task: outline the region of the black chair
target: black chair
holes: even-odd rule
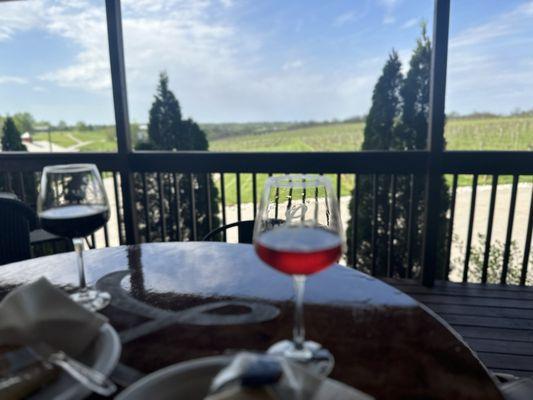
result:
[[[0,265],[23,260],[31,258],[31,252],[30,231],[36,228],[38,224],[38,217],[34,210],[18,199],[17,196],[11,193],[0,193]]]
[[[203,241],[211,241],[217,237],[220,234],[227,231],[229,228],[237,227],[238,231],[238,243],[252,244],[253,235],[254,221],[252,220],[245,220],[225,225],[215,229],[210,232],[204,236]]]

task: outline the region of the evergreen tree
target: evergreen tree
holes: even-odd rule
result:
[[[363,150],[386,150],[391,149],[394,125],[400,114],[400,90],[402,81],[401,64],[397,54],[394,50],[390,55],[374,88],[371,107],[367,117],[364,133]],[[365,175],[360,177],[360,185],[359,189],[360,199],[358,210],[358,226],[356,242],[358,247],[357,251],[358,257],[357,263],[360,268],[370,271],[372,230],[373,178]],[[384,248],[383,240],[386,223],[385,217],[388,213],[387,193],[389,177],[379,177],[376,188],[377,222],[376,248]],[[384,251],[376,251],[376,265],[384,265],[381,259]],[[348,240],[348,262],[352,264],[352,242]],[[347,227],[347,237],[351,238],[353,227],[351,218]],[[351,210],[355,199],[355,193],[352,193],[350,205]]]
[[[15,174],[3,174],[0,178],[0,191],[12,191],[20,197],[23,198],[22,193],[24,192],[24,197],[26,202],[31,205],[35,204],[36,200],[35,181],[32,173],[22,172],[22,179],[14,179]],[[3,124],[1,146],[3,151],[27,151],[26,146],[22,143],[20,131],[17,128],[14,119],[10,117],[6,117]]]
[[[413,52],[409,65],[409,70],[401,88],[402,106],[402,112],[401,119],[395,129],[396,148],[400,150],[422,150],[427,148],[431,62],[431,43],[426,30],[426,25],[422,24],[421,35]],[[415,175],[413,181],[414,188],[412,197],[414,202],[415,220],[413,236],[413,269],[416,275],[421,271],[421,255],[424,209],[425,187],[425,176]],[[442,245],[438,246],[439,254],[437,258],[439,265],[436,266],[437,278],[443,278],[445,252],[444,239],[448,222],[446,214],[450,205],[449,190],[444,178],[441,177],[441,187],[439,225],[439,239]],[[399,189],[396,202],[404,206],[399,208],[398,217],[400,228],[407,227],[407,209],[409,201],[409,183],[407,177],[401,176],[398,183]],[[396,259],[397,271],[399,275],[405,275],[406,261]],[[407,244],[405,240],[398,240],[398,254],[407,253]]]
[[[12,117],[7,117],[4,122],[3,129],[2,142],[2,151],[27,151],[26,146],[22,143],[21,138],[21,134],[17,128],[14,121]]]
[[[400,88],[402,83],[401,64],[397,52],[393,51],[390,55],[384,67],[381,75],[373,91],[372,104],[366,120],[362,150],[387,150],[391,148],[394,124],[399,115],[401,99],[400,96]]]
[[[423,24],[421,35],[413,52],[405,80],[401,77],[399,59],[391,55],[375,87],[372,103],[364,133],[363,150],[418,150],[426,148],[428,127],[429,95],[429,87],[431,60],[431,44]],[[382,175],[376,178],[376,221],[374,254],[370,253],[373,227],[373,183],[370,177],[364,176],[360,178],[360,201],[358,210],[357,257],[356,263],[359,269],[370,270],[371,256],[375,257],[377,274],[385,274],[388,254],[388,227],[391,197],[391,177]],[[413,257],[411,261],[415,277],[420,272],[421,262],[422,230],[423,222],[424,176],[414,175],[412,182],[410,176],[398,175],[396,179],[394,233],[392,260],[393,269],[392,274],[398,276],[407,276],[407,255],[408,222],[411,183],[413,183],[414,224],[413,229]],[[443,236],[446,228],[446,212],[449,206],[448,189],[443,178],[441,201],[441,221],[439,225]],[[348,237],[351,237],[352,221],[348,223]],[[348,257],[351,263],[351,247],[349,242]],[[440,254],[438,259],[443,262],[444,254]],[[353,207],[354,195],[349,205]]]
[[[193,228],[196,224],[196,238],[200,239],[211,230],[221,225],[218,216],[218,192],[212,180],[211,176],[191,174],[169,174],[163,173],[158,175],[148,174],[144,182],[138,181],[137,190],[138,208],[144,230],[149,226],[150,235],[152,240],[162,239],[162,223],[167,229],[166,239],[193,240]],[[136,150],[177,150],[182,151],[193,150],[208,151],[208,143],[205,132],[191,119],[183,120],[179,103],[175,96],[168,86],[168,77],[165,73],[161,73],[154,101],[149,112],[148,137],[148,142],[139,142],[136,146]],[[144,221],[144,204],[148,204],[148,214],[150,221]],[[161,202],[166,219],[162,221]],[[162,203],[159,195],[160,189],[164,194]],[[211,209],[211,221],[208,217],[209,208]],[[143,194],[143,186],[146,186],[146,193]],[[194,209],[191,201],[194,196]],[[148,196],[145,203],[143,195]],[[192,215],[194,210],[196,214]]]
[[[191,150],[190,146],[186,144],[188,137],[183,134],[181,110],[178,101],[172,92],[168,89],[168,77],[165,73],[161,73],[157,90],[153,103],[149,112],[149,118],[148,131],[149,141],[154,144],[156,148],[163,150]]]

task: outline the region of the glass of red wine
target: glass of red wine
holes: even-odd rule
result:
[[[100,310],[109,304],[111,297],[109,293],[96,290],[87,286],[85,275],[83,255],[84,238],[105,225],[109,218],[109,207],[107,197],[101,177],[96,166],[92,164],[72,164],[66,165],[47,166],[43,169],[38,200],[38,211],[42,227],[47,231],[56,235],[72,239],[77,258],[79,277],[79,289],[70,297],[79,304],[92,311]]]
[[[314,175],[285,175],[270,178],[266,181],[254,227],[254,244],[256,253],[262,261],[279,271],[293,276],[295,295],[295,307],[293,337],[292,341],[286,340],[275,344],[269,349],[269,353],[280,354],[297,361],[306,363],[315,360],[325,362],[326,367],[321,369],[329,372],[334,364],[332,354],[315,342],[305,340],[303,313],[303,302],[306,277],[329,267],[339,260],[344,250],[344,238],[337,199],[334,194],[331,183],[326,177]]]

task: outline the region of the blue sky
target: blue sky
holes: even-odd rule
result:
[[[291,0],[123,0],[124,31],[130,115],[132,121],[145,122],[153,96],[159,71],[166,70],[170,78],[170,85],[180,101],[184,114],[202,122],[285,120],[319,120],[362,115],[368,111],[373,86],[391,49],[396,48],[405,66],[420,30],[419,25],[423,19],[432,25],[433,0]],[[29,111],[39,119],[73,122],[113,123],[113,113],[106,36],[104,0],[27,0],[0,4],[0,114]],[[533,0],[452,0],[447,101],[447,111],[466,113],[478,110],[507,113],[517,108],[528,109],[533,107]]]

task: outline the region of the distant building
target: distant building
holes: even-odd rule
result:
[[[27,143],[32,143],[32,137],[30,133],[28,132],[24,132],[21,136],[21,138],[22,142]]]
[[[148,137],[148,125],[146,124],[139,124],[137,134],[137,140],[139,141],[143,141],[147,139]]]

